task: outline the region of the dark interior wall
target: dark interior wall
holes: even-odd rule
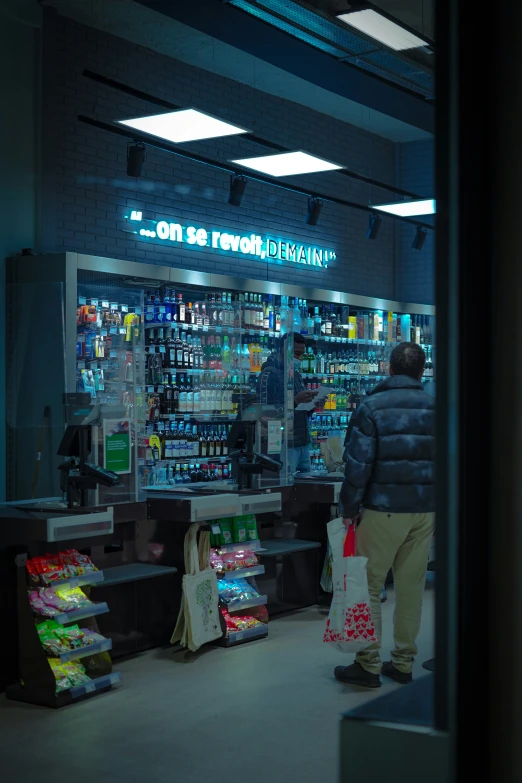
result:
[[[249,181],[241,209],[228,206],[228,175],[148,148],[142,177],[137,180],[125,176],[126,140],[78,123],[76,116],[81,113],[106,121],[161,111],[157,107],[82,78],[82,70],[87,67],[184,106],[192,105],[250,129],[258,135],[287,146],[316,153],[381,181],[394,183],[395,156],[394,143],[317,112],[116,38],[47,12],[44,27],[44,192],[46,217],[43,223],[43,244],[46,251],[70,250],[150,263],[315,286],[387,298],[395,298],[394,265],[396,222],[384,220],[377,241],[366,241],[367,214],[326,203],[316,228],[305,226],[306,198]],[[269,234],[336,250],[338,260],[326,269],[303,267],[289,262],[269,265],[252,257],[223,255],[213,249],[153,245],[123,233],[123,213],[132,208],[144,210],[147,216],[241,232]],[[331,173],[294,178],[297,184],[363,203],[381,200],[383,192]],[[198,153],[222,159],[263,153],[263,149],[236,138],[183,145]]]
[[[404,223],[397,223],[396,238],[396,298],[402,301],[435,304],[435,284],[434,280],[435,264],[435,232],[428,230],[427,238],[421,251],[416,251],[411,247],[415,234],[415,227]],[[396,144],[396,183],[398,187],[418,194],[427,198],[434,197],[434,140]],[[432,221],[431,217],[423,216],[419,218],[422,222],[428,223]]]
[[[34,247],[37,240],[37,209],[39,162],[37,138],[38,127],[40,32],[38,28],[40,18],[39,7],[33,8],[26,3],[2,0],[0,11],[0,75],[2,102],[2,115],[0,123],[0,165],[1,177],[0,200],[0,311],[3,315],[6,310],[5,258],[24,247]],[[12,426],[14,413],[10,408],[6,409],[6,330],[4,326],[0,340],[0,501],[5,499],[6,460],[5,455],[6,425]]]

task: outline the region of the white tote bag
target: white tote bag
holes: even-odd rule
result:
[[[324,636],[324,642],[334,644],[342,652],[356,652],[377,641],[375,628],[372,620],[366,570],[367,558],[355,556],[355,527],[347,535],[342,519],[338,518],[328,523],[328,536],[332,550],[332,572],[333,596]]]
[[[220,624],[218,605],[219,598],[216,573],[208,564],[208,549],[205,569],[200,570],[199,556],[196,542],[199,524],[192,524],[185,538],[185,565],[186,571],[182,581],[182,602],[175,630],[171,639],[171,643],[180,642],[182,646],[188,647],[191,651],[195,651],[203,645],[220,637],[223,633]]]

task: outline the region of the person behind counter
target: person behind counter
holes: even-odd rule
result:
[[[257,382],[257,399],[264,404],[282,406],[284,402],[287,385],[284,373],[284,352],[286,348],[286,340],[281,338],[278,352],[271,355],[262,366],[260,375]],[[309,447],[309,413],[305,411],[294,411],[294,429],[293,446],[288,448],[288,469],[291,474],[310,472],[311,466]],[[299,371],[300,366],[305,347],[305,338],[300,334],[295,332],[289,337],[293,337],[294,357],[294,408],[303,402],[311,402],[318,392],[306,390],[304,381]]]

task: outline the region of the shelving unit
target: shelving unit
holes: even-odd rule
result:
[[[16,557],[17,575],[18,642],[19,656],[19,682],[6,688],[7,699],[48,707],[57,708],[67,705],[80,698],[105,691],[118,684],[122,678],[117,671],[92,679],[88,682],[57,693],[55,678],[37,631],[35,621],[29,600],[26,573],[26,555],[20,555]],[[107,603],[99,603],[87,608],[65,612],[52,619],[64,625],[89,618],[91,627],[95,626],[95,617],[109,611]],[[66,651],[59,656],[62,663],[73,661],[110,650],[113,646],[109,639],[74,650]],[[103,583],[103,572],[97,571],[79,578],[84,586]],[[70,586],[74,579],[62,581],[62,585]],[[90,577],[95,578],[91,584]]]

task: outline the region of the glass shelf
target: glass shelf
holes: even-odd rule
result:
[[[231,613],[247,609],[266,605],[268,600],[267,595],[254,598],[231,602],[225,602],[228,612]]]
[[[257,540],[251,540],[239,543],[228,544],[222,545],[215,547],[218,551],[223,552],[253,551],[256,552],[260,549],[261,544],[258,538]]]
[[[99,615],[109,612],[109,608],[106,602],[99,603],[93,604],[89,606],[83,607],[59,614],[52,618],[58,623],[63,625]]]
[[[246,578],[261,575],[265,573],[265,567],[261,565],[253,566],[249,568],[239,569],[228,571],[219,576],[219,578],[231,581],[241,578]]]
[[[74,687],[70,689],[70,694],[73,700],[101,690],[111,687],[120,683],[121,679],[121,674],[118,672],[111,673]]]
[[[224,640],[224,644],[226,647],[230,647],[240,643],[256,639],[265,638],[268,634],[268,626],[264,624],[243,631],[231,632],[230,631]]]
[[[49,585],[48,588],[54,591],[65,589],[70,589],[83,586],[98,584],[103,582],[104,576],[103,571],[95,571],[88,574],[76,577],[72,577],[69,579],[57,581]]]

